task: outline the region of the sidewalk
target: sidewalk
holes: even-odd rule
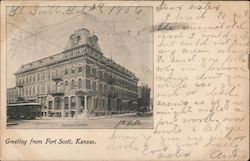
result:
[[[117,114],[112,115],[96,116],[89,116],[85,118],[68,117],[43,117],[40,119],[35,119],[38,120],[95,120],[99,119],[112,118],[116,117],[129,116],[137,116],[136,112],[131,113]]]
[[[88,117],[87,119],[91,120],[98,119],[113,118],[114,117],[129,116],[134,116],[132,115],[137,116],[136,112],[132,112],[134,113],[126,113],[122,114],[108,115],[102,116]]]

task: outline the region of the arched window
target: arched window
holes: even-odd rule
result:
[[[59,74],[58,68],[55,72],[55,73],[56,78]]]
[[[82,66],[80,64],[78,67],[78,71],[79,73],[82,72]]]
[[[85,68],[86,72],[86,76],[89,77],[90,75],[90,66],[88,65],[86,65],[86,70]]]
[[[40,81],[40,74],[37,75],[37,80]]]
[[[51,90],[51,84],[49,83],[47,87],[48,94]]]
[[[43,85],[42,88],[42,93],[45,93],[45,85]]]
[[[51,72],[48,72],[48,79],[51,79]]]
[[[93,73],[93,67],[94,66],[90,65],[90,74],[92,77]]]
[[[37,86],[37,90],[38,92],[36,93],[40,94],[40,86],[41,85]]]
[[[96,82],[94,80],[92,83],[92,87],[93,91],[97,92],[96,91]]]
[[[95,68],[93,68],[93,76],[96,76],[97,69]]]
[[[107,107],[106,106],[106,101],[107,100],[103,99],[103,108]]]
[[[41,76],[41,80],[44,80],[44,73],[42,73]]]
[[[33,95],[35,95],[35,87],[33,87]]]
[[[98,87],[99,96],[102,96],[102,84],[100,83],[99,82]]]
[[[72,80],[71,81],[71,89],[74,89],[75,87],[75,83],[74,79]]]
[[[74,74],[75,72],[75,67],[73,65],[71,68],[71,74]]]
[[[82,79],[80,77],[78,80],[78,88],[82,88]]]
[[[59,72],[59,76],[63,76],[63,70],[60,70]]]
[[[100,98],[99,101],[99,106],[98,104],[99,108],[103,108],[102,105],[102,98]]]
[[[31,95],[31,87],[29,87],[29,95]]]
[[[99,72],[99,79],[102,80],[103,80],[103,71],[101,69]]]
[[[68,90],[68,81],[65,81],[64,84],[64,90]]]
[[[69,74],[68,73],[68,69],[66,67],[65,69],[65,75]]]

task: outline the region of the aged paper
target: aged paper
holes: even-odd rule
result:
[[[1,138],[0,159],[5,160],[218,160],[225,160],[244,161],[249,159],[249,7],[249,2],[184,1],[1,1],[1,8],[1,122],[0,134]]]

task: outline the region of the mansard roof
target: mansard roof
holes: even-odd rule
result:
[[[16,74],[28,71],[35,69],[37,69],[41,67],[48,66],[48,65],[56,63],[62,60],[63,58],[63,53],[61,53],[48,57],[32,62],[24,65],[20,65],[22,66],[17,70]]]
[[[91,33],[90,32],[89,30],[85,28],[82,28],[78,30],[69,37],[69,40],[65,48],[65,50],[68,50],[75,47],[80,46],[84,44],[88,44],[90,46],[94,48],[100,52],[101,52],[101,50],[98,43],[98,37],[95,35]]]

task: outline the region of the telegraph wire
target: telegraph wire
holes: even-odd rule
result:
[[[57,48],[64,49],[64,48],[57,44],[48,40],[44,39],[40,37],[38,37],[37,33],[33,33],[26,30],[8,21],[7,22],[7,23],[19,29],[20,30],[21,30],[27,33],[28,35],[29,33],[31,38],[32,37],[34,36],[39,39],[53,45],[57,47]],[[20,39],[19,41],[21,41]]]

